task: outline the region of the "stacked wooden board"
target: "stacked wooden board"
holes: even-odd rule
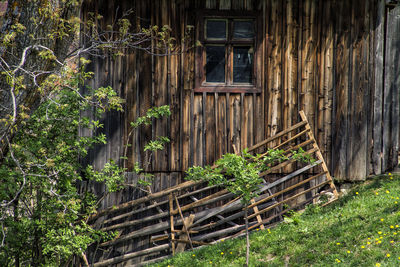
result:
[[[223,239],[237,237],[243,235],[245,230],[244,217],[244,208],[240,200],[231,193],[224,189],[216,186],[209,186],[200,182],[188,181],[170,188],[100,211],[91,218],[93,225],[105,231],[119,231],[118,236],[112,240],[99,244],[92,252],[91,258],[95,267],[126,263],[135,266],[139,266],[158,261],[171,255],[182,251],[217,242]],[[300,112],[302,121],[249,148],[248,152],[260,155],[265,154],[271,148],[283,150],[289,159],[272,164],[266,171],[259,174],[265,181],[260,185],[257,198],[253,199],[249,208],[249,230],[263,229],[282,221],[284,215],[289,211],[301,208],[328,192],[332,192],[332,197],[329,201],[337,199],[338,195],[323,157],[314,138],[313,133],[304,112]],[[290,158],[291,153],[301,148],[315,160],[307,162],[297,162]],[[132,250],[132,245],[140,241],[143,245]]]

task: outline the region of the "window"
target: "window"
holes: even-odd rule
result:
[[[251,16],[244,17],[238,16],[226,17],[206,15],[200,17],[201,21],[200,25],[199,38],[202,42],[202,46],[198,48],[197,57],[197,62],[196,91],[207,92],[253,92],[256,90],[255,69],[256,22],[255,17]]]

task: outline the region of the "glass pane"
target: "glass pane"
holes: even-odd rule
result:
[[[253,48],[251,47],[234,47],[233,52],[233,82],[236,83],[252,83],[253,61]]]
[[[235,20],[234,23],[234,28],[233,37],[237,39],[245,39],[254,38],[254,21],[251,20],[247,21],[243,21]]]
[[[225,46],[206,46],[206,82],[225,82]]]
[[[226,39],[226,21],[224,20],[207,20],[206,27],[206,38],[209,39]]]

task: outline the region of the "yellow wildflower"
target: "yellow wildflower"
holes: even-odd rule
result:
[[[388,254],[386,254],[386,257],[390,257],[391,256],[388,252]]]

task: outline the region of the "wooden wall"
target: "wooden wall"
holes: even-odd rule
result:
[[[113,113],[104,118],[105,131],[110,138],[108,145],[93,150],[89,161],[97,166],[112,158],[118,158],[127,137],[129,122],[142,115],[152,106],[170,105],[173,116],[164,120],[159,120],[135,133],[130,141],[134,145],[129,151],[129,166],[138,161],[143,163],[148,160],[143,150],[144,144],[158,135],[170,136],[171,142],[165,150],[154,154],[146,171],[167,175],[167,181],[156,180],[158,190],[175,181],[177,175],[193,165],[210,164],[224,153],[233,152],[233,144],[239,149],[247,147],[299,121],[298,110],[304,110],[312,126],[322,152],[334,177],[349,180],[361,180],[371,174],[377,174],[392,168],[397,164],[399,99],[398,92],[400,81],[399,7],[386,6],[385,1],[361,0],[240,0],[165,0],[143,1],[120,0],[116,1],[88,1],[83,9],[83,15],[90,9],[105,15],[105,22],[110,21],[123,10],[131,8],[135,11],[130,17],[133,27],[169,24],[176,38],[180,40],[187,25],[195,25],[191,40],[197,40],[198,24],[196,20],[196,10],[205,9],[258,11],[259,15],[257,31],[263,38],[257,41],[257,86],[261,88],[261,93],[194,93],[195,67],[195,48],[182,54],[160,57],[133,50],[124,57],[114,59],[95,59],[91,67],[97,74],[91,86],[112,85],[126,101],[125,113]]]

